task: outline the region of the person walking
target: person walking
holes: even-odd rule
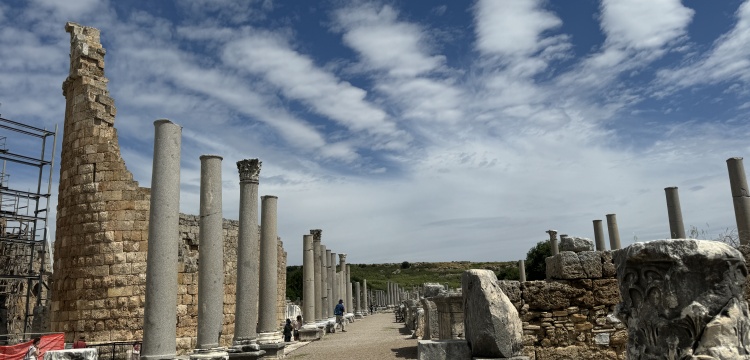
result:
[[[291,340],[292,335],[293,327],[289,318],[286,318],[286,323],[283,329],[284,341],[285,342],[290,342]]]
[[[345,309],[343,304],[343,300],[341,298],[338,303],[335,307],[334,310],[334,314],[336,317],[336,322],[340,324],[341,324],[341,326],[342,332],[346,332],[345,328],[345,324],[346,320],[344,318]]]
[[[293,323],[293,337],[295,341],[299,341],[299,331],[301,328],[303,324],[301,315],[297,315],[296,319]]]
[[[32,344],[27,351],[24,360],[38,360],[39,358],[39,349],[40,337],[39,339],[38,337],[33,339],[33,343]]]

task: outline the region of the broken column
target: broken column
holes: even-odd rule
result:
[[[210,351],[219,347],[219,343],[223,322],[224,271],[223,246],[222,184],[221,175],[222,157],[214,155],[204,155],[200,157],[201,163],[200,186],[200,220],[199,243],[200,259],[199,264],[197,336],[196,355],[203,359],[209,356],[213,358],[228,357],[227,353],[222,351],[215,351],[210,354],[204,350]]]
[[[628,333],[627,355],[629,359],[654,359],[660,354],[662,358],[677,359],[745,359],[750,352],[750,321],[747,303],[744,298],[744,289],[747,270],[743,256],[738,250],[722,242],[688,239],[684,240],[658,240],[645,243],[636,243],[613,254],[622,301],[617,315],[627,325]]]
[[[678,187],[668,187],[663,190],[665,190],[667,204],[669,227],[670,225],[670,237],[673,239],[682,239],[686,238],[678,192]]]
[[[180,154],[181,144],[181,127],[168,120],[161,119],[154,122],[155,131],[150,206],[149,230],[143,329],[143,344],[141,358],[145,360],[157,360],[174,358],[176,354],[176,309],[178,286],[177,271],[178,255],[175,249],[179,239]]]
[[[740,244],[745,245],[750,244],[750,191],[747,182],[743,162],[743,158],[739,157],[735,157],[727,160],[728,172],[729,172],[730,184],[737,227]]]
[[[519,272],[519,276],[520,282],[525,282],[526,280],[525,264],[525,260],[519,260],[518,263]]]
[[[604,237],[603,229],[602,220],[593,220],[594,233],[595,237],[596,250],[599,251],[606,251],[606,247]]]
[[[609,237],[610,241],[610,250],[617,250],[621,248],[619,233],[619,231],[616,218],[616,214],[607,214],[606,216],[608,228]]]
[[[321,335],[314,318],[315,306],[315,293],[314,289],[315,285],[314,272],[314,260],[313,235],[303,235],[303,276],[304,280],[303,285],[303,315],[305,323],[300,330],[300,341],[310,341],[320,339]]]
[[[267,195],[261,198],[261,223],[259,289],[259,300],[258,343],[261,349],[266,351],[266,358],[284,358],[284,346],[283,339],[278,331],[277,316],[277,290],[278,284],[277,263],[278,247],[277,222],[277,196]]]
[[[559,252],[557,240],[557,231],[555,230],[549,230],[545,232],[549,234],[550,240],[550,246],[552,253],[553,256],[558,254]]]

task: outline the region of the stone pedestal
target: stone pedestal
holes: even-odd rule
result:
[[[190,360],[228,360],[229,356],[228,352],[214,349],[196,349],[189,357]]]
[[[265,344],[261,343],[259,338],[260,347],[261,351],[265,352],[260,359],[283,359],[285,356],[285,343],[281,342],[282,343],[269,343]]]
[[[432,298],[437,308],[438,318],[438,337],[441,340],[456,339],[464,339],[464,325],[463,302],[462,294],[457,292],[446,292]],[[435,334],[433,332],[433,339]]]
[[[265,356],[265,350],[255,350],[241,351],[243,346],[234,346],[228,350],[228,356],[230,360],[252,360],[261,359],[264,354]],[[259,348],[258,344],[254,344],[255,346]],[[245,348],[250,346],[244,346]]]
[[[468,344],[465,340],[441,340],[437,341],[429,340],[420,340],[418,343],[418,355],[417,359],[422,360],[471,360],[471,350]]]
[[[149,236],[147,260],[143,331],[143,344],[140,357],[145,360],[174,358],[176,353],[176,331],[177,275],[178,255],[175,247],[179,240],[179,203],[180,169],[181,127],[167,120],[158,120],[153,123],[155,127],[154,150],[150,203]]]

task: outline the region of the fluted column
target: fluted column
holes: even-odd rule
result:
[[[223,324],[223,302],[224,290],[223,251],[222,180],[221,175],[222,157],[214,155],[201,155],[200,195],[199,250],[200,254],[198,290],[197,349],[213,349],[219,347],[219,340]]]
[[[258,200],[259,173],[261,168],[262,162],[257,159],[245,159],[237,162],[240,180],[240,200],[238,246],[237,251],[237,275],[235,321],[233,344],[238,345],[244,345],[256,342],[258,315],[259,265]]]
[[[148,360],[173,359],[176,354],[176,309],[178,286],[177,272],[178,256],[176,249],[179,241],[180,156],[181,144],[181,127],[168,120],[156,120],[154,124],[155,130],[150,205],[150,210],[146,278],[143,331],[143,343],[141,359]]]
[[[314,267],[315,271],[315,318],[316,322],[322,322],[322,292],[321,255],[321,241],[322,231],[318,229],[314,229],[309,231],[313,237],[313,245],[315,260],[314,258],[315,263]]]
[[[742,157],[735,157],[727,160],[728,169],[730,181],[730,186],[733,199],[733,203],[739,239],[741,245],[745,245],[750,244],[750,190],[748,186]]]
[[[557,231],[555,230],[549,230],[545,232],[548,233],[550,238],[550,245],[551,251],[553,256],[558,254],[559,253],[557,237]]]
[[[308,329],[317,329],[314,318],[315,306],[315,298],[314,263],[314,254],[313,235],[303,235],[303,275],[304,279],[303,288],[303,301],[304,305],[303,314],[305,325]]]
[[[283,340],[279,336],[277,320],[277,257],[277,196],[266,195],[262,197],[261,204],[261,211],[260,270],[259,276],[260,280],[259,297],[259,302],[258,343],[262,345],[267,344],[279,343]]]
[[[346,271],[347,265],[346,260],[347,254],[339,254],[339,261],[340,271],[339,273],[341,286],[340,287],[340,299],[344,299],[344,306],[346,307],[346,311],[349,312],[352,310],[349,307],[349,301],[346,300],[347,291],[346,278]]]
[[[607,214],[606,216],[608,227],[609,236],[610,242],[610,250],[617,250],[621,248],[619,233],[619,231],[616,218],[616,214]]]
[[[664,189],[666,197],[668,214],[668,218],[670,229],[670,237],[673,239],[684,239],[686,237],[681,210],[678,189],[677,187],[668,187]]]
[[[594,233],[595,237],[596,250],[599,251],[606,251],[606,247],[604,237],[603,227],[602,224],[602,220],[593,220]]]

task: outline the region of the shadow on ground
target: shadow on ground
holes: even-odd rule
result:
[[[399,333],[402,335],[412,335],[412,331],[410,330],[405,326],[399,328]]]
[[[408,346],[406,347],[396,348],[390,349],[393,351],[396,358],[405,359],[417,359],[418,353],[417,346]]]

